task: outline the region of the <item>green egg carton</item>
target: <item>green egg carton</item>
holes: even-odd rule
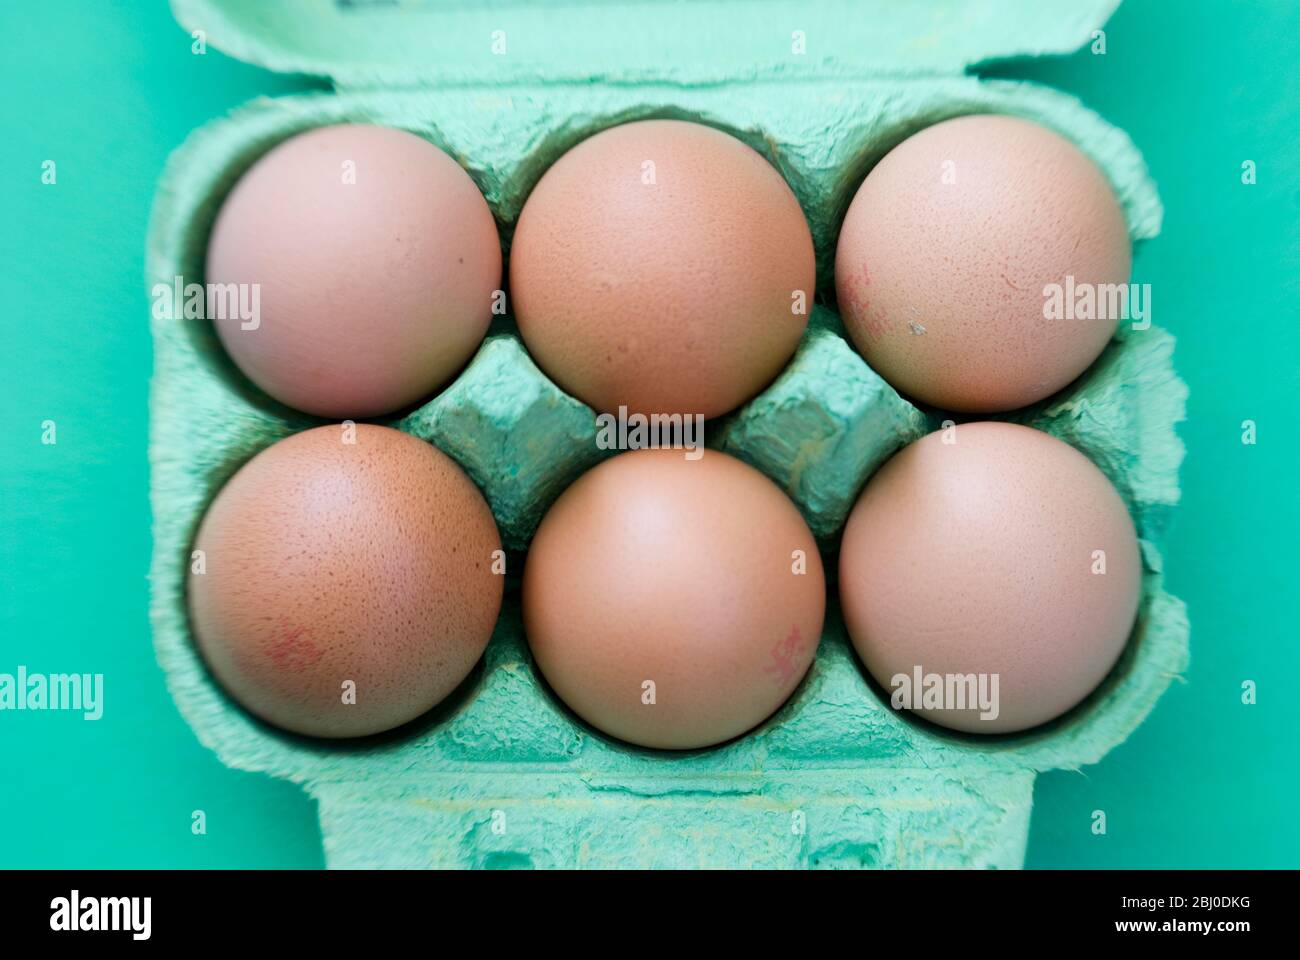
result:
[[[190,634],[185,603],[189,552],[202,513],[222,483],[249,457],[284,436],[321,422],[273,402],[237,373],[205,321],[152,319],[156,366],[150,398],[154,538],[152,617],[156,650],[174,699],[197,734],[228,765],[296,781],[317,799],[330,867],[1014,867],[1023,865],[1035,772],[1095,763],[1136,728],[1189,657],[1184,605],[1162,589],[1159,543],[1168,511],[1177,502],[1185,387],[1172,369],[1172,337],[1158,329],[1121,328],[1098,362],[1066,391],[1010,416],[1074,444],[1102,467],[1128,502],[1140,534],[1146,568],[1139,618],[1126,652],[1101,687],[1063,718],[1018,736],[963,737],[892,710],[857,662],[832,597],[816,661],[789,703],[755,731],[714,749],[676,753],[630,747],[584,725],[540,681],[523,636],[515,576],[484,660],[453,696],[428,715],[392,733],[351,742],[309,740],[270,728],[240,709],[207,673]],[[806,212],[817,250],[819,301],[833,301],[833,259],[839,223],[862,177],[889,149],[919,129],[958,114],[1013,113],[1060,131],[1093,158],[1115,186],[1135,244],[1158,234],[1162,209],[1141,157],[1127,136],[1066,95],[1032,84],[979,80],[965,71],[995,57],[1067,53],[1094,39],[1116,0],[789,2],[504,2],[466,11],[445,0],[172,0],[177,19],[203,43],[271,69],[330,77],[332,91],[255,101],[199,129],[172,155],[159,186],[148,242],[148,285],[202,279],[206,237],[223,198],[243,170],[279,141],[311,127],[351,121],[394,125],[429,139],[463,164],[495,212],[506,248],[525,197],[551,162],[593,132],[627,120],[672,116],[714,125],[755,147],[784,175]],[[846,340],[834,308],[819,305],[795,358],[762,395],[709,427],[708,444],[756,464],[794,499],[828,553],[868,475],[901,446],[938,425],[943,415],[913,408],[875,374]],[[485,492],[508,548],[524,550],[544,511],[569,482],[600,459],[593,410],[564,393],[529,360],[509,316],[498,319],[472,362],[450,386],[393,424],[454,456]]]

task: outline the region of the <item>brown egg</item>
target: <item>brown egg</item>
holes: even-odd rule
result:
[[[468,676],[490,638],[501,604],[503,578],[492,571],[500,540],[491,512],[477,488],[452,460],[427,443],[399,431],[371,425],[355,426],[355,443],[347,443],[344,427],[328,425],[290,436],[253,457],[220,491],[204,517],[195,543],[205,569],[188,577],[191,624],[207,665],[230,694],[254,714],[289,731],[324,737],[362,736],[393,728],[431,709]],[[347,703],[349,684],[356,695]]]
[[[209,241],[205,280],[210,284],[243,284],[251,305],[252,284],[258,285],[258,315],[250,320],[229,310],[213,324],[230,357],[255,384],[285,404],[313,414],[340,419],[378,416],[418,401],[452,378],[480,345],[491,317],[492,297],[502,278],[501,252],[494,218],[473,181],[453,159],[424,139],[396,129],[364,124],[319,128],[287,140],[260,159],[236,184],[220,211]]]
[[[1044,433],[1017,425],[987,422],[966,424],[922,438],[892,458],[870,481],[851,513],[842,541],[839,588],[847,629],[868,670],[900,706],[915,708],[927,719],[958,730],[987,733],[1023,730],[1059,716],[1088,695],[1112,668],[1131,634],[1139,599],[1141,564],[1135,530],[1122,499],[1097,467],[1074,448]],[[966,710],[956,695],[926,703],[923,695],[933,676],[946,677],[970,677],[980,688],[963,679]],[[984,691],[984,709],[972,708]]]
[[[759,154],[735,138],[705,125],[656,119],[604,130],[570,150],[547,171],[528,199],[517,225],[510,257],[511,293],[521,335],[536,361],[557,384],[601,412],[676,413],[715,416],[736,407],[766,386],[789,360],[805,328],[814,293],[815,271],[812,238],[799,204],[779,173]]]
[[[1044,310],[1048,285],[1125,284],[1130,278],[1131,250],[1124,215],[1106,178],[1082,152],[1058,134],[1030,122],[1006,116],[976,115],[950,120],[925,129],[897,146],[868,175],[847,211],[837,249],[836,282],[838,301],[849,334],[869,364],[900,392],[940,408],[965,411],[997,411],[1022,407],[1065,387],[1094,361],[1114,333],[1118,319],[1047,319]]]
[[[536,663],[556,694],[587,722],[613,736],[644,746],[681,749],[713,745],[743,733],[771,715],[790,695],[811,664],[820,637],[825,603],[824,575],[814,539],[794,504],[765,476],[744,463],[709,449],[700,460],[686,461],[681,451],[643,449],[614,457],[585,474],[560,497],[543,520],[528,555],[522,584],[525,628]]]

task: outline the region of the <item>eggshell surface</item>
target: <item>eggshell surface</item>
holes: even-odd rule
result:
[[[491,569],[500,542],[490,510],[476,487],[451,459],[420,439],[380,426],[356,425],[354,443],[347,443],[344,426],[327,425],[290,436],[256,455],[224,485],[204,516],[194,543],[204,569],[189,575],[190,620],[203,657],[221,685],[252,713],[287,730],[326,738],[372,734],[403,724],[435,706],[467,677],[488,643],[500,608],[503,578]],[[355,703],[345,700],[350,683]]]
[[[901,393],[939,408],[975,412],[1010,410],[1030,404],[1066,386],[1094,361],[1114,333],[1119,317],[1083,319],[1086,308],[1049,319],[1044,312],[1049,284],[1060,288],[1062,313],[1068,291],[1090,289],[1111,305],[1103,285],[1128,283],[1132,253],[1123,212],[1107,179],[1087,156],[1062,136],[1028,121],[1007,116],[975,115],[948,120],[925,129],[896,146],[872,169],[855,196],[843,222],[836,258],[836,295],[849,335],[868,363]]]
[[[866,667],[888,694],[918,687],[895,681],[902,675],[997,675],[997,716],[982,718],[980,709],[959,709],[955,699],[918,712],[925,718],[954,729],[982,733],[1024,730],[1055,718],[1077,704],[1099,684],[1121,655],[1135,622],[1142,566],[1135,530],[1123,500],[1098,468],[1074,448],[1044,433],[1013,424],[981,422],[930,434],[896,454],[868,483],[848,521],[840,550],[839,588],[847,629]]]
[[[294,408],[329,418],[363,418],[388,413],[424,398],[453,377],[482,342],[491,317],[493,292],[501,283],[502,259],[495,221],[475,183],[451,157],[421,138],[401,130],[369,125],[340,125],[314,129],[279,144],[244,173],[224,202],[209,239],[206,270],[207,284],[258,285],[261,315],[253,322],[236,315],[212,319],[218,336],[235,364],[264,392]]]
[[[811,235],[799,203],[779,173],[760,154],[730,135],[697,123],[653,119],[612,127],[576,145],[547,171],[529,197],[519,218],[510,256],[511,293],[521,335],[537,363],[558,385],[601,412],[701,414],[707,418],[731,410],[767,386],[790,359],[805,329],[814,294],[815,268]]]
[[[680,450],[645,450],[621,454],[589,471],[560,496],[542,522],[528,555],[523,580],[524,623],[536,664],[556,694],[584,720],[608,734],[643,746],[682,749],[713,745],[744,733],[772,714],[794,691],[813,659],[820,636],[825,606],[824,573],[814,540],[796,507],[771,481],[749,465],[709,449],[698,461],[687,461]]]

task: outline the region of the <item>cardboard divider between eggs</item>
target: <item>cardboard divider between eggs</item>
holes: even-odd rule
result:
[[[189,549],[200,516],[223,482],[252,455],[287,434],[322,422],[274,403],[244,379],[225,355],[206,321],[156,320],[151,442],[155,546],[152,611],[156,648],[175,700],[202,740],[234,767],[264,771],[305,784],[319,800],[331,865],[541,865],[690,864],[1018,865],[1023,856],[1034,771],[1094,762],[1129,735],[1187,660],[1187,624],[1181,603],[1162,591],[1158,542],[1168,510],[1177,500],[1182,447],[1174,432],[1187,392],[1171,367],[1172,338],[1158,329],[1121,332],[1091,369],[1059,395],[1005,417],[1045,430],[1083,450],[1115,482],[1138,524],[1147,570],[1135,634],[1111,675],[1085,702],[1052,724],[1010,737],[964,737],[895,712],[858,663],[832,603],[814,667],[790,701],[756,731],[715,749],[667,754],[620,744],[585,726],[553,696],[533,670],[512,589],[483,662],[457,692],[429,715],[389,734],[350,743],[314,741],[273,730],[241,710],[210,678],[189,635],[185,597]],[[528,192],[550,163],[589,134],[626,120],[669,116],[717,125],[760,151],[785,176],[808,217],[817,252],[819,290],[833,293],[833,255],[840,217],[870,166],[910,133],[957,114],[1005,111],[1065,133],[1098,163],[1116,189],[1134,242],[1158,233],[1161,208],[1140,156],[1126,136],[1068,97],[1043,88],[954,76],[797,84],[580,86],[384,90],[262,99],[196,131],[170,160],[159,189],[149,238],[148,284],[201,278],[207,234],[224,195],[243,171],[270,147],[297,132],[334,122],[371,122],[407,129],[437,144],[467,167],[497,217],[505,244]],[[845,339],[833,308],[819,305],[796,356],[772,385],[738,411],[709,425],[708,444],[755,464],[792,497],[827,550],[867,477],[899,447],[936,427],[941,415],[911,406],[873,372]],[[463,465],[489,501],[507,547],[523,549],[547,507],[572,480],[600,459],[593,412],[538,371],[505,316],[457,380],[416,409],[384,421],[435,444]],[[495,810],[512,820],[504,837],[483,826]],[[791,835],[790,816],[805,813],[808,833]]]

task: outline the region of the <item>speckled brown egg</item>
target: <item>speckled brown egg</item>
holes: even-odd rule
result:
[[[546,172],[529,197],[519,219],[510,255],[511,294],[521,334],[534,359],[562,388],[602,412],[699,414],[708,417],[727,412],[759,392],[787,364],[805,328],[814,295],[815,271],[812,238],[799,204],[779,173],[760,154],[730,135],[697,123],[653,119],[605,129],[568,151]]]
[[[349,737],[376,733],[401,725],[437,705],[470,674],[490,638],[501,604],[503,578],[492,568],[500,543],[492,513],[474,484],[449,457],[421,440],[389,428],[358,424],[352,444],[346,427],[331,424],[293,435],[257,454],[224,485],[203,518],[194,546],[200,553],[202,573],[192,567],[188,583],[191,626],[203,657],[222,686],[252,713],[287,730],[321,737]]]
[[[765,476],[744,463],[710,449],[699,461],[686,460],[681,451],[643,449],[614,457],[585,474],[561,496],[546,515],[531,546],[524,573],[523,602],[526,632],[536,663],[556,694],[590,725],[628,742],[653,747],[681,749],[713,745],[744,733],[772,714],[791,695],[812,662],[821,632],[825,600],[824,574],[814,539],[794,504]]]
[[[1129,282],[1131,251],[1124,215],[1106,177],[1078,148],[1058,134],[1036,124],[1009,116],[973,115],[950,120],[922,130],[890,151],[867,176],[846,214],[836,255],[837,299],[849,334],[869,364],[900,392],[939,408],[974,412],[1007,410],[1025,406],[1066,386],[1094,361],[1114,333],[1119,318],[1091,319],[1044,316],[1052,285],[1071,291]]]
[[[850,515],[841,546],[839,588],[846,625],[865,666],[893,699],[944,726],[977,733],[1015,732],[1049,721],[1075,706],[1102,681],[1124,649],[1136,618],[1142,569],[1135,529],[1122,499],[1098,468],[1076,449],[1042,432],[1013,424],[980,422],[936,432],[906,447],[872,477]],[[997,709],[976,709],[979,691],[963,679],[965,710],[955,682],[951,698],[924,702],[930,675],[984,681],[985,704],[996,703]]]
[[[206,269],[207,284],[239,284],[260,290],[258,316],[251,321],[228,309],[212,322],[234,364],[269,395],[294,408],[333,419],[373,417],[407,406],[431,394],[461,369],[483,340],[502,273],[501,251],[494,218],[472,179],[450,156],[420,137],[397,129],[368,125],[339,125],[316,129],[285,140],[256,162],[236,184],[222,206],[209,239]]]

